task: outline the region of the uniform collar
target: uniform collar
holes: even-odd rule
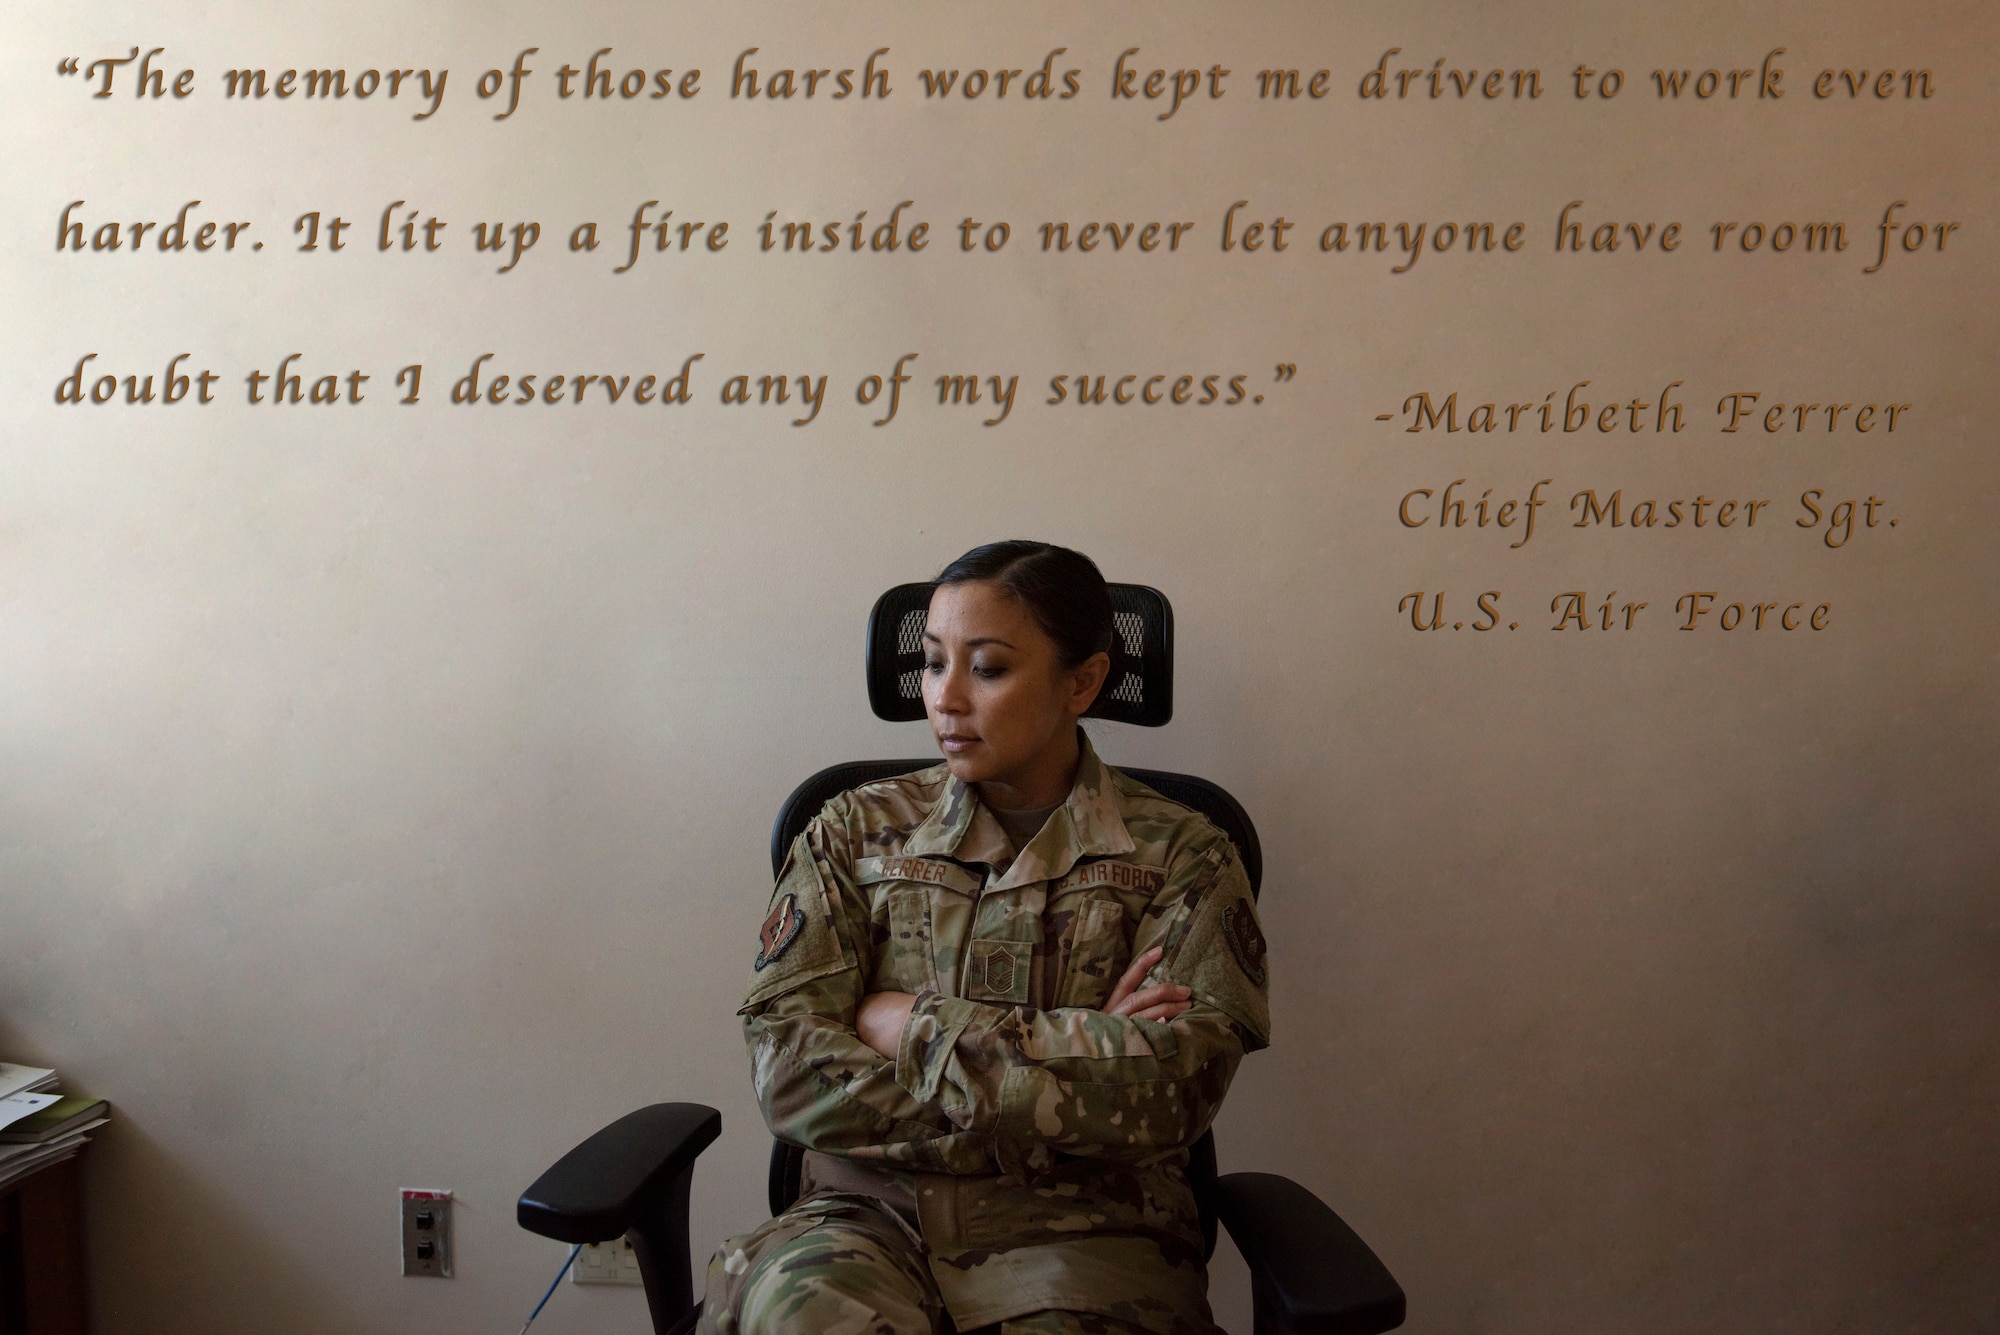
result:
[[[1085,856],[1112,856],[1134,852],[1136,845],[1125,826],[1111,772],[1097,755],[1087,735],[1079,728],[1079,767],[1069,795],[1041,832],[1008,865],[1005,873],[987,887],[990,891],[1054,879],[1068,873]],[[913,855],[942,855],[961,861],[1000,865],[1013,853],[1003,830],[969,785],[952,776],[942,794],[906,842],[903,852]]]

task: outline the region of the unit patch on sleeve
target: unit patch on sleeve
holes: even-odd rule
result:
[[[795,893],[785,893],[773,908],[760,929],[760,949],[754,964],[755,971],[760,971],[778,959],[797,938],[804,924],[804,914],[800,911]]]
[[[1267,944],[1248,901],[1240,900],[1227,908],[1222,915],[1223,934],[1234,956],[1248,978],[1259,987],[1267,984]]]

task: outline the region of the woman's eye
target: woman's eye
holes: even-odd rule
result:
[[[975,675],[985,679],[995,679],[1004,676],[1006,669],[999,667],[987,665],[977,665],[972,670]]]
[[[935,673],[943,671],[944,667],[944,662],[940,659],[931,659],[927,658],[923,665],[923,670],[928,673]]]

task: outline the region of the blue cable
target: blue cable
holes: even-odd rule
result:
[[[575,1244],[547,1290],[521,1329],[521,1335],[525,1335],[528,1329],[552,1296],[563,1277],[568,1271],[579,1253],[583,1244]]]

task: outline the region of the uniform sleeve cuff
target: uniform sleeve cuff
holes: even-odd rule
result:
[[[1009,1069],[1001,1083],[998,1114],[992,1133],[995,1162],[1002,1172],[1030,1182],[1053,1168],[1055,1157],[1053,1143],[1060,1129],[1060,1119],[1054,1117],[1060,1094],[1056,1079],[1046,1070],[1026,1065]],[[1056,1119],[1050,1127],[1043,1127],[1044,1114]]]
[[[928,991],[919,993],[903,1027],[897,1053],[895,1075],[897,1083],[922,1103],[934,1102],[951,1054],[961,1032],[978,1015],[978,1004]]]

